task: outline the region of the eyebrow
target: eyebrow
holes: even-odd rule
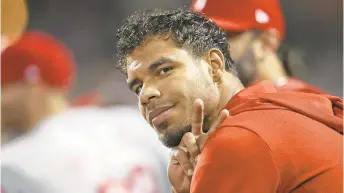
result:
[[[148,68],[149,72],[153,72],[154,71],[160,66],[167,63],[171,63],[174,61],[170,59],[165,57],[162,57],[160,58],[151,64]],[[135,78],[128,83],[129,90],[132,90],[133,86],[134,86],[138,83],[141,82],[137,79]]]
[[[167,63],[172,63],[174,62],[170,59],[165,57],[161,57],[161,58],[157,60],[150,65],[148,69],[149,69],[150,72],[154,71],[160,66]]]

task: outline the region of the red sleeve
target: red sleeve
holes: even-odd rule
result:
[[[263,140],[259,136],[248,130],[235,127],[226,127],[218,129],[215,134],[209,138],[203,151],[192,180],[191,187],[191,193],[207,193],[211,192],[222,193],[251,193],[255,192],[276,193],[279,183],[279,174],[269,148]]]

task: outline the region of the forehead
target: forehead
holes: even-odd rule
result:
[[[181,48],[170,38],[164,38],[154,37],[146,40],[143,45],[142,45],[138,47],[128,56],[127,60],[127,64],[128,72],[138,67],[143,66],[149,65],[163,57],[165,58],[169,58],[170,60],[179,61],[184,60],[190,57],[187,51],[182,48]]]

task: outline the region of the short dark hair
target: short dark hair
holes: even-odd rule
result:
[[[201,57],[208,51],[213,48],[216,48],[220,50],[224,56],[225,62],[225,68],[226,70],[236,74],[234,63],[230,55],[229,45],[227,41],[226,33],[219,28],[216,24],[202,14],[188,10],[183,8],[170,11],[160,11],[158,10],[142,12],[137,12],[131,15],[124,20],[124,23],[117,33],[117,57],[119,60],[117,67],[122,70],[122,72],[126,74],[127,63],[126,58],[139,46],[148,38],[154,36],[166,35],[170,34],[175,43],[197,57]]]

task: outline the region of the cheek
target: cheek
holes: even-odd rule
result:
[[[209,77],[205,77],[202,72],[201,72],[190,64],[189,67],[183,70],[176,71],[175,74],[171,75],[170,77],[166,77],[163,81],[157,81],[158,87],[162,95],[162,99],[167,101],[174,102],[178,102],[178,108],[184,116],[191,113],[193,105],[193,103],[197,98],[206,99],[205,97],[209,95],[209,88],[208,82],[210,82]]]
[[[193,92],[192,87],[195,85],[191,82],[193,82],[193,80],[189,80],[182,76],[177,76],[179,77],[174,77],[169,79],[163,84],[160,85],[160,90],[164,98],[171,100],[176,100],[180,102],[178,103],[184,103],[189,100],[192,95]],[[165,94],[165,98],[164,96]]]
[[[191,113],[193,101],[195,98],[194,96],[195,94],[193,90],[195,85],[193,80],[186,78],[180,74],[177,75],[179,76],[172,76],[168,78],[162,82],[159,82],[159,88],[161,95],[161,102],[165,102],[177,105],[174,114],[179,121],[184,120],[185,116]]]
[[[217,106],[220,99],[220,95],[219,92],[212,79],[206,75],[200,75],[198,81],[198,85],[193,87],[193,92],[194,94],[193,99],[200,98],[204,103],[204,112],[208,114],[212,112]]]

